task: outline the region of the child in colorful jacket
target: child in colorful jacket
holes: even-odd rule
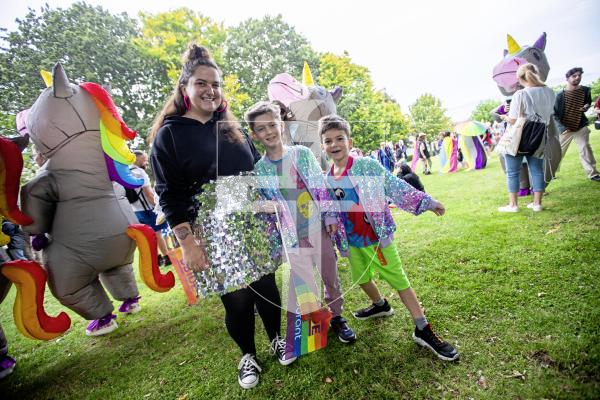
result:
[[[385,170],[377,161],[365,157],[354,158],[348,155],[352,144],[349,123],[340,117],[331,115],[320,119],[319,128],[323,148],[333,163],[328,175],[327,182],[338,200],[341,210],[341,225],[345,226],[346,239],[340,242],[343,254],[349,257],[350,268],[353,282],[358,283],[372,301],[372,305],[354,313],[354,317],[361,320],[392,315],[393,311],[387,300],[383,298],[373,280],[374,270],[378,271],[381,277],[397,290],[405,306],[409,310],[416,326],[412,337],[416,343],[430,349],[442,360],[451,361],[458,359],[459,354],[453,347],[434,333],[405,274],[396,248],[393,242],[393,235],[396,227],[388,205],[389,199],[399,208],[417,215],[429,210],[440,216],[445,212],[443,205]]]
[[[321,290],[317,287],[313,274],[313,266],[317,266],[325,287],[324,299],[333,314],[330,325],[342,343],[353,343],[356,339],[356,335],[342,316],[343,298],[337,270],[337,261],[331,236],[337,234],[338,226],[338,212],[328,189],[320,167],[312,151],[305,146],[285,146],[282,141],[283,123],[281,119],[279,105],[267,102],[258,102],[246,114],[246,120],[249,124],[253,138],[264,145],[266,153],[254,166],[262,194],[268,200],[276,201],[280,210],[281,229],[285,252],[290,261],[292,286],[289,291],[288,303],[294,310],[288,310],[288,320],[294,313],[296,301],[303,315],[318,311],[321,307],[319,300]],[[302,301],[300,293],[296,293],[300,284],[306,284],[311,290],[310,301]],[[294,325],[288,323],[288,337],[293,336]]]

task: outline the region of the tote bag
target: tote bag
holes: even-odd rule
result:
[[[496,151],[500,154],[504,155],[507,154],[512,156],[516,156],[518,151],[521,139],[523,128],[527,120],[524,115],[523,110],[523,99],[521,96],[521,102],[519,106],[519,116],[513,125],[508,127],[503,135],[500,139],[496,147]]]

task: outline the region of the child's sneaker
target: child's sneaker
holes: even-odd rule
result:
[[[139,298],[140,300],[141,296],[136,297],[125,300],[122,304],[119,309],[119,313],[120,312],[124,314],[133,314],[137,313],[141,311],[141,307],[139,303]]]
[[[341,342],[346,344],[353,343],[357,338],[355,333],[348,325],[346,319],[341,316],[335,316],[330,322],[330,326],[333,331]]]
[[[261,371],[262,371],[257,362],[254,355],[249,353],[244,355],[240,362],[238,366],[238,381],[241,387],[245,389],[249,389],[257,385],[259,381],[259,376]]]
[[[16,365],[16,360],[8,355],[5,355],[0,358],[0,379],[4,378],[12,373]]]
[[[353,313],[354,317],[360,320],[365,320],[370,318],[390,316],[394,314],[394,311],[389,304],[387,300],[385,300],[384,305],[380,306],[373,304],[368,307],[359,310]]]
[[[86,330],[86,335],[91,336],[99,336],[107,334],[113,331],[118,328],[118,326],[115,320],[117,316],[111,313],[111,314],[99,319],[91,321]]]
[[[429,324],[422,330],[417,329],[416,327],[412,337],[414,341],[422,347],[426,347],[433,351],[439,358],[445,361],[456,361],[459,357],[458,352],[448,343],[444,341],[432,331],[431,325]]]
[[[298,358],[291,353],[287,351],[286,341],[278,336],[276,336],[272,341],[270,345],[270,354],[276,356],[278,360],[281,365],[288,365],[295,361]]]

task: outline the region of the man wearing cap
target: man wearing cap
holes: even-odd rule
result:
[[[579,148],[580,159],[583,167],[589,178],[594,181],[600,182],[600,174],[596,168],[596,162],[589,141],[590,130],[587,126],[589,122],[584,113],[590,108],[592,100],[590,87],[580,85],[583,69],[579,67],[575,67],[566,72],[567,83],[566,88],[557,95],[554,108],[554,117],[561,133],[559,137],[563,158],[573,138],[575,140]]]

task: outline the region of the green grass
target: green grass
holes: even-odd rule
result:
[[[500,214],[494,210],[506,202],[506,182],[494,155],[487,170],[421,177],[428,192],[445,203],[448,213],[441,219],[430,213],[417,217],[397,211],[397,244],[407,272],[431,322],[440,334],[460,349],[460,363],[443,363],[410,340],[413,324],[394,291],[383,282],[379,286],[398,312],[392,318],[374,321],[349,320],[359,339],[352,347],[333,339],[327,348],[304,357],[284,368],[268,355],[267,340],[257,318],[258,357],[263,368],[260,385],[246,392],[237,386],[236,369],[240,354],[224,328],[222,307],[219,299],[209,299],[193,307],[187,306],[180,286],[165,294],[151,292],[141,284],[143,312],[118,320],[121,328],[104,338],[87,338],[84,333],[86,322],[70,311],[74,326],[60,339],[44,343],[27,339],[18,333],[11,318],[14,288],[0,307],[0,320],[10,342],[10,353],[19,360],[14,374],[0,382],[0,398],[37,399],[188,399],[272,398],[289,399],[483,398],[488,399],[597,398],[600,391],[600,375],[599,206],[600,185],[585,178],[574,142],[564,161],[558,179],[550,185],[541,214],[523,208],[519,214]],[[367,297],[357,288],[346,293],[346,311],[367,305]],[[52,315],[65,308],[49,297],[45,305]],[[348,267],[345,259],[340,266],[344,287],[350,288]],[[600,131],[592,132],[592,146],[600,157]]]

